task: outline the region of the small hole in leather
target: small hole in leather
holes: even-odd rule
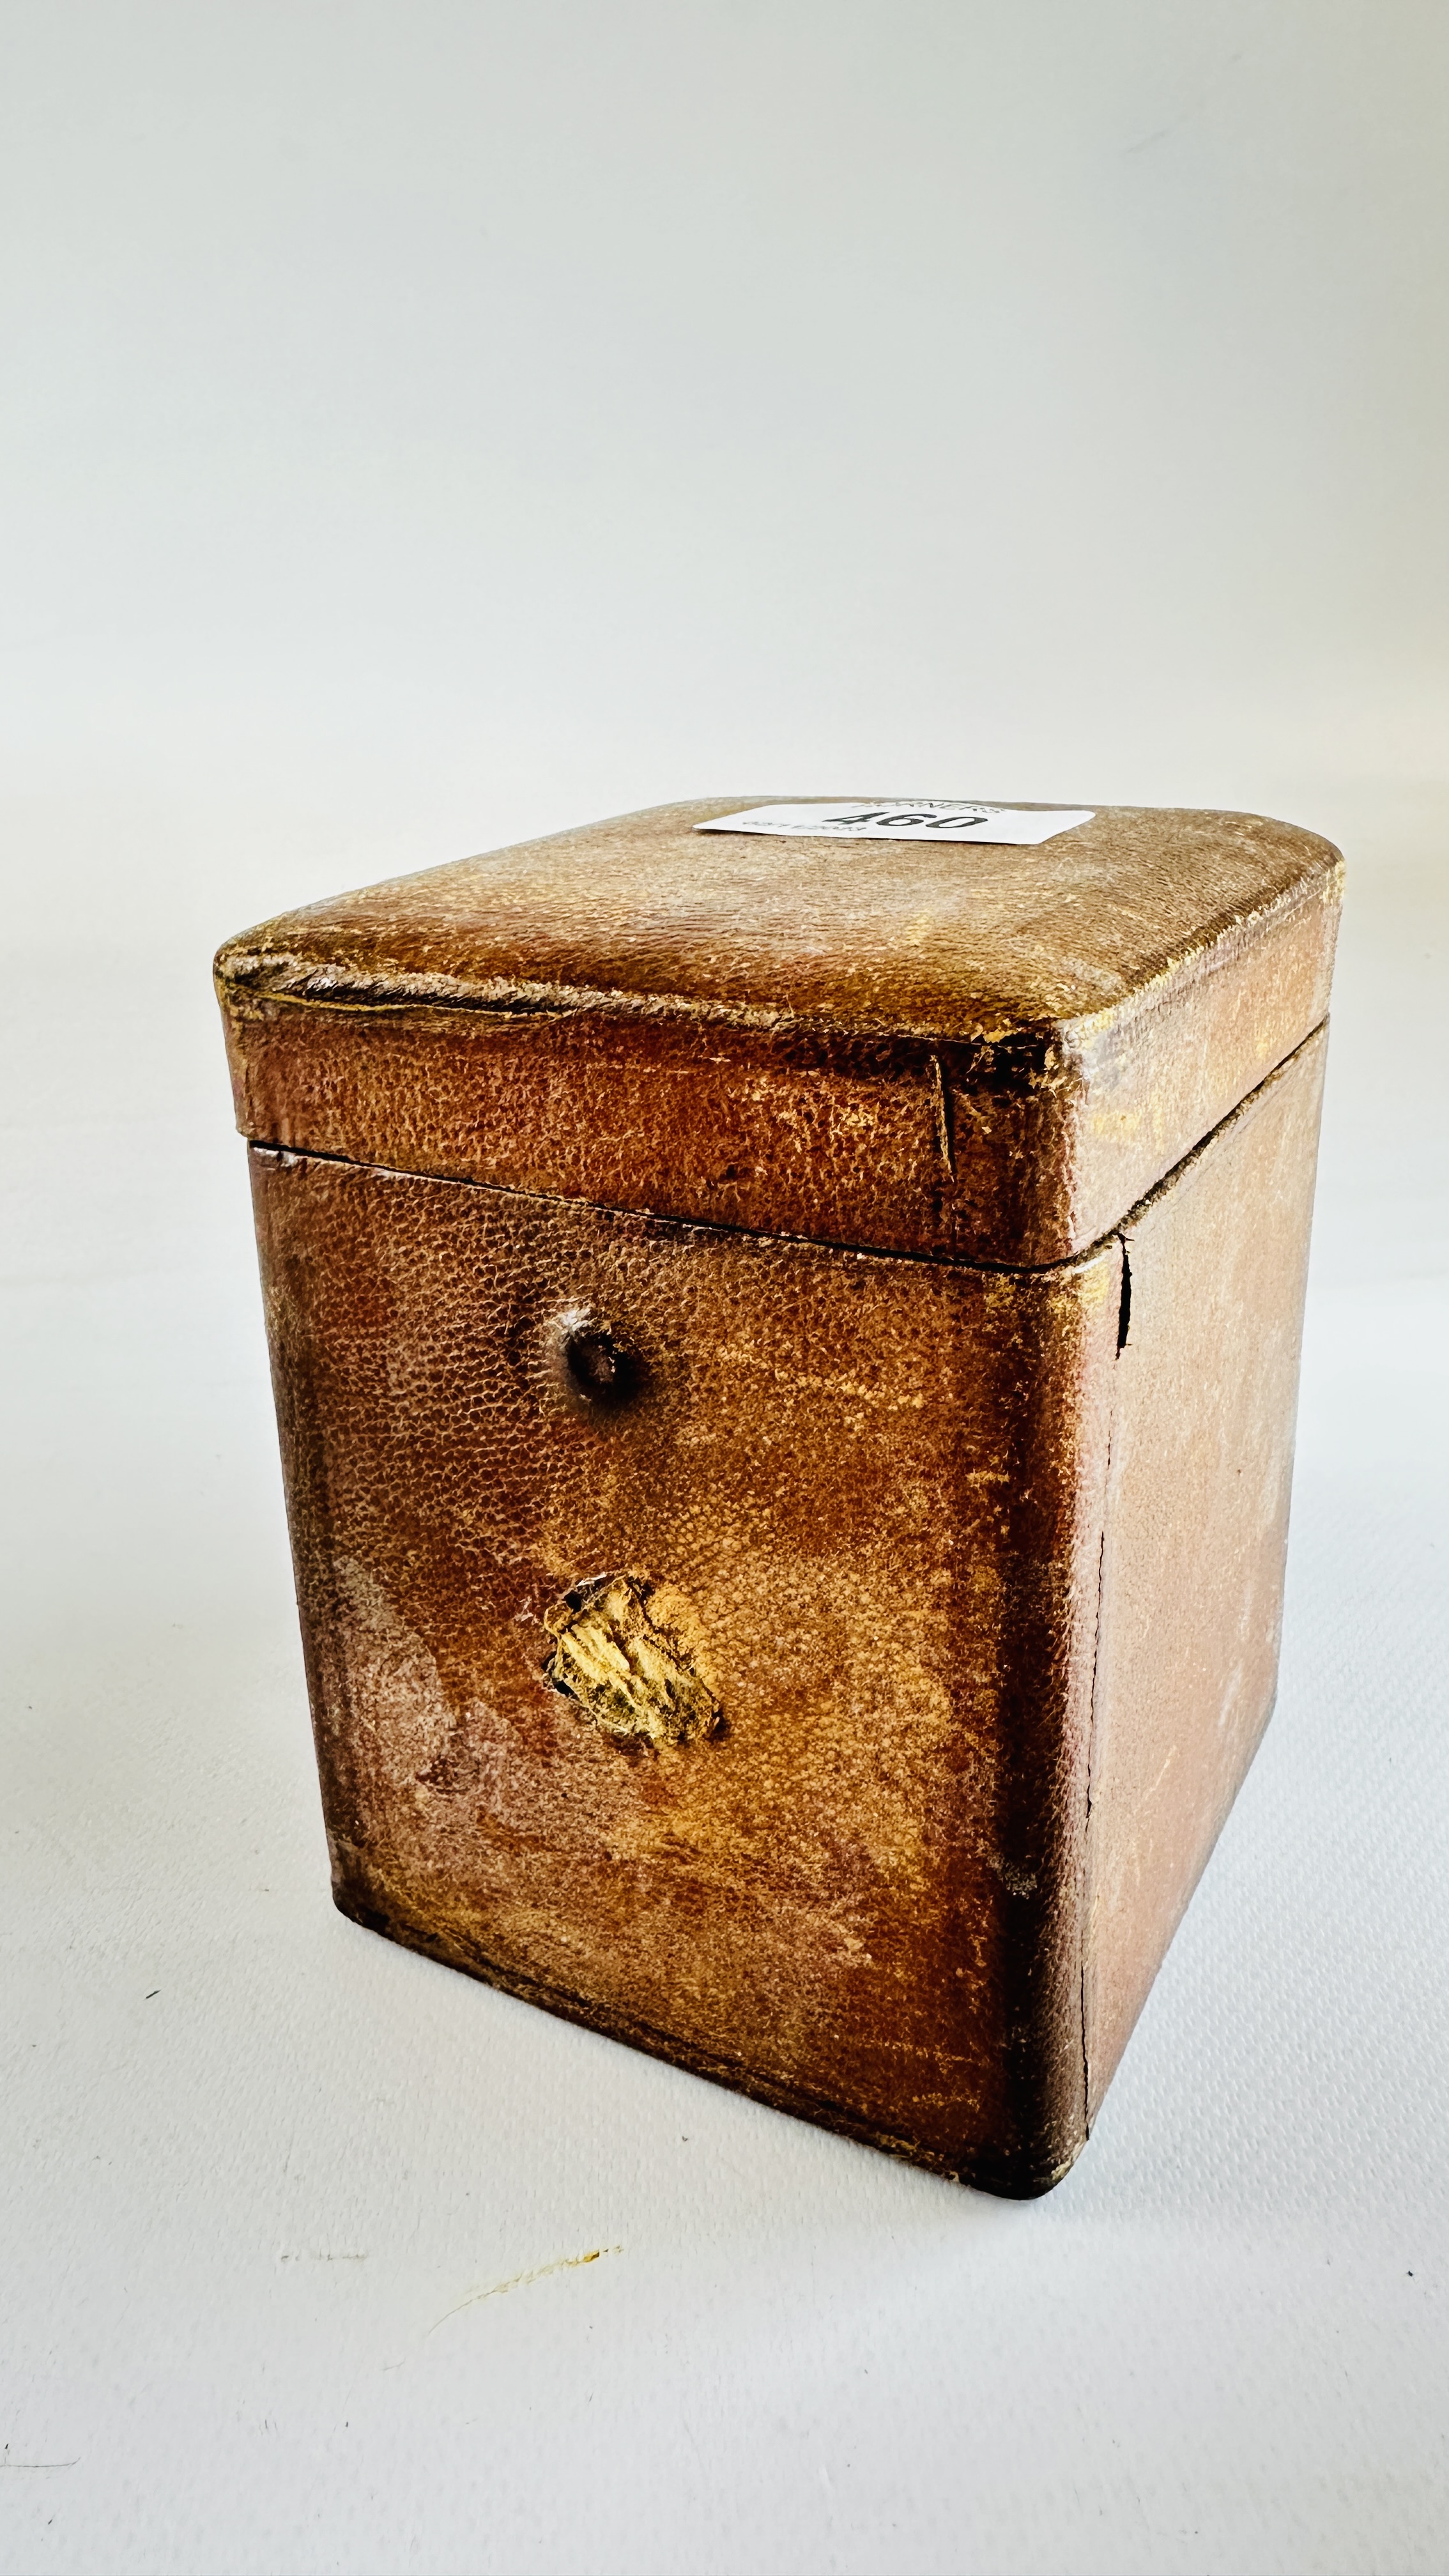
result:
[[[572,1391],[592,1405],[604,1407],[620,1404],[632,1389],[634,1374],[628,1354],[621,1350],[608,1332],[598,1327],[582,1326],[570,1330],[564,1337],[562,1359]]]

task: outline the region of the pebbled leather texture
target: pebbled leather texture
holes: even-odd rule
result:
[[[759,800],[735,798],[663,808],[334,899],[227,942],[216,961],[242,1132],[292,1149],[779,1234],[1029,1267],[1070,1257],[1096,1241],[1323,1019],[1342,878],[1337,852],[1314,835],[1260,817],[1116,808],[1034,850],[698,835],[695,822]]]
[[[927,2163],[1019,2191],[1044,2187],[1084,2138],[1078,1895],[1107,1418],[1118,1321],[1119,1244],[1058,1271],[1017,1277],[746,1238],[253,1148],[254,1185],[302,1615],[338,1901],[361,1920],[607,2029]],[[723,1731],[652,1751],[625,1749],[550,1683],[561,1594],[625,1573],[723,1714]],[[633,1393],[603,1412],[573,1402],[556,1366],[559,1341],[583,1315],[633,1362]]]
[[[1267,1723],[1276,1689],[1303,1307],[1327,1034],[1320,1030],[1120,1229],[1130,1278],[1129,1328],[1115,1376],[1092,1758],[1087,1943],[1087,2031],[1094,2114]]]
[[[1265,1723],[1275,1682],[1300,1323],[1340,863],[1315,837],[1252,817],[1116,811],[1035,851],[693,838],[692,823],[743,798],[662,810],[336,900],[227,944],[217,970],[254,1193],[303,1632],[337,1902],[357,1920],[576,2019],[934,2169],[1013,2195],[1045,2190],[1070,2166]]]

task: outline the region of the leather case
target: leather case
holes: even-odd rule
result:
[[[697,833],[739,799],[665,807],[336,898],[229,941],[216,963],[242,1133],[248,1138],[303,1633],[337,1902],[358,1921],[568,2016],[939,2171],[1015,2196],[1047,2189],[1071,2164],[1268,1717],[1275,1681],[1303,1291],[1340,861],[1316,836],[1253,816],[1113,809],[1032,848]]]

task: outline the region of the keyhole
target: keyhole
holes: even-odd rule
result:
[[[620,1380],[620,1357],[608,1335],[597,1331],[571,1333],[566,1344],[566,1360],[571,1376],[581,1392],[592,1395],[614,1392]]]
[[[617,1405],[630,1393],[636,1375],[629,1354],[621,1349],[608,1331],[598,1326],[581,1324],[568,1331],[563,1342],[563,1357],[566,1374],[575,1393],[594,1406]]]

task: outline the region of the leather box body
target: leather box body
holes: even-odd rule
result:
[[[1044,2190],[1071,2164],[1268,1717],[1275,1683],[1301,1315],[1340,862],[1326,842],[1260,817],[1115,809],[1031,849],[700,834],[740,799],[663,808],[318,904],[228,943],[217,961],[241,1130],[248,1139],[302,1624],[337,1902],[359,1921],[566,2015],[937,2170],[1013,2195]]]

